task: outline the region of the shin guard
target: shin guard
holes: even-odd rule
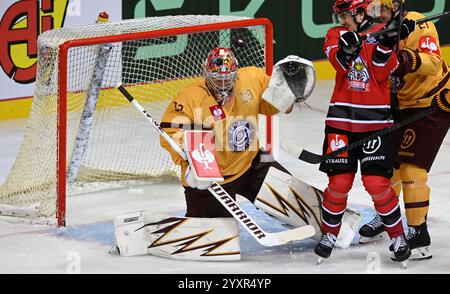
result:
[[[347,206],[348,193],[352,187],[355,174],[353,173],[347,173],[329,177],[329,184],[323,194],[322,213],[322,233],[333,233],[336,237],[339,233],[343,216]]]
[[[410,164],[401,164],[401,169],[400,167],[403,189],[403,196],[407,220],[409,226],[418,226],[426,222],[426,220],[429,208],[430,192],[430,188],[427,183],[427,178],[428,178],[426,170]]]
[[[371,175],[367,176],[362,176],[363,183],[367,192],[371,195],[376,211],[381,218],[385,227],[386,231],[391,238],[399,237],[404,233],[399,203],[398,198],[396,193],[390,184],[390,180],[384,177]]]

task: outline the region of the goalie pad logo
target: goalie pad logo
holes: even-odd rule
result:
[[[212,170],[212,167],[208,166],[216,160],[214,156],[209,150],[205,149],[204,143],[200,143],[198,149],[194,149],[192,153],[192,157],[198,162],[204,165],[204,169],[207,170]]]
[[[246,150],[252,143],[254,139],[255,135],[255,128],[249,121],[245,120],[235,120],[232,124],[228,129],[228,145],[232,151],[237,152],[242,152]]]

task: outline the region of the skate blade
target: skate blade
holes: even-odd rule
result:
[[[366,244],[375,242],[383,240],[387,235],[386,231],[381,233],[373,237],[366,237],[360,236],[359,244]]]
[[[432,258],[432,254],[429,246],[424,246],[426,247],[419,247],[411,250],[411,255],[409,259],[412,260],[428,260]]]
[[[324,259],[321,257],[320,256],[317,260],[316,264],[319,265],[323,262]]]
[[[120,251],[117,245],[114,245],[108,252],[109,254],[114,255],[120,255]]]
[[[403,269],[407,269],[408,263],[409,258],[405,260],[401,261],[396,260],[393,254],[392,253],[391,260],[393,261],[402,263],[401,264]]]

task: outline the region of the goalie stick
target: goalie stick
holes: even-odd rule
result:
[[[310,225],[308,225],[290,230],[273,233],[266,232],[257,225],[257,224],[236,202],[216,181],[208,190],[229,212],[250,234],[252,237],[262,245],[270,247],[274,246],[283,245],[294,241],[306,239],[315,235],[315,229]],[[116,87],[147,119],[152,125],[171,146],[184,160],[187,160],[185,153],[148,113],[132,96],[123,86],[120,82]]]
[[[318,164],[326,160],[334,157],[342,153],[364,144],[380,136],[388,134],[416,121],[429,115],[441,109],[437,107],[432,107],[428,109],[415,115],[403,120],[399,123],[368,136],[336,150],[326,155],[321,155],[310,152],[306,150],[299,152],[299,149],[295,150],[290,146],[286,145],[282,145],[282,149],[292,156],[296,157],[301,160],[311,164]]]

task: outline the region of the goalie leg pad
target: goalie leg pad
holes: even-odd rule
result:
[[[281,221],[294,227],[300,227],[308,224],[313,226],[316,232],[315,239],[319,239],[321,235],[321,209],[323,193],[322,191],[276,168],[271,167],[268,172],[260,189],[254,204],[257,208],[262,210]],[[342,222],[342,227],[347,229],[340,231],[337,241],[340,248],[347,248],[356,233],[361,216],[359,213],[347,208],[345,211]]]
[[[231,261],[240,260],[239,229],[236,221],[232,218],[204,218],[182,217],[172,217],[165,215],[152,213],[145,211],[137,212],[118,217],[114,219],[116,242],[121,256],[129,256],[149,254],[174,259],[202,261]]]
[[[313,226],[316,230],[316,234],[320,234],[320,215],[321,191],[294,178],[289,174],[271,166],[262,185],[255,200],[254,205],[268,214],[294,227],[300,227],[308,224]]]

